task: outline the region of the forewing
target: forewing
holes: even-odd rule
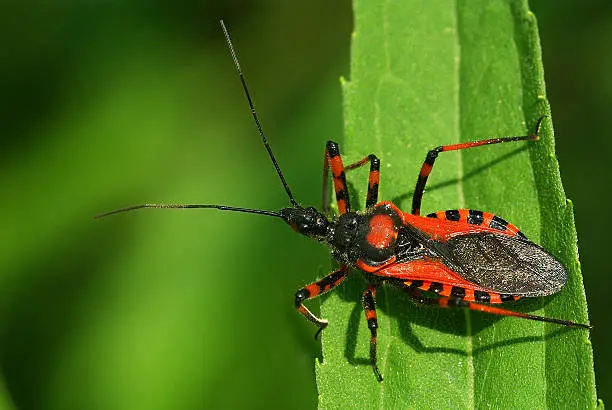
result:
[[[475,233],[453,237],[441,246],[439,250],[443,257],[443,261],[455,269],[465,279],[473,283],[498,293],[526,296],[543,296],[556,293],[564,286],[567,280],[567,272],[564,266],[545,250],[532,242],[515,236],[493,233]]]

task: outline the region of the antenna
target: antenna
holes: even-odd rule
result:
[[[251,113],[255,122],[263,143],[283,185],[292,205],[295,207],[299,206],[294,198],[277,161],[268,142],[258,117],[241,68],[229,34],[223,20],[219,20],[237,70],[244,91],[250,107]]]
[[[208,204],[141,204],[139,205],[131,206],[95,215],[94,219],[101,218],[110,215],[135,210],[145,208],[156,208],[160,209],[169,208],[175,209],[198,208],[209,208],[230,211],[258,214],[279,217],[283,218],[279,213],[271,211],[262,210],[256,209],[244,208],[220,205]]]
[[[298,203],[295,200],[273,153],[264,133],[256,112],[236,54],[228,32],[222,19],[220,23],[237,70],[255,122],[263,143],[289,197],[292,206],[299,207]],[[169,209],[190,209],[194,208],[215,209],[226,211],[230,211],[257,214],[278,217],[283,219],[287,219],[278,212],[256,209],[229,206],[212,204],[140,204],[119,209],[99,214],[94,217],[95,219],[105,217],[110,215],[146,208]]]

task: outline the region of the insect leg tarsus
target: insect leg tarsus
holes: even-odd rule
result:
[[[369,286],[363,294],[362,299],[362,303],[368,326],[371,333],[370,344],[370,360],[375,374],[379,382],[383,380],[381,373],[377,365],[377,332],[378,324],[375,306],[376,285],[370,284]]]
[[[349,267],[346,265],[341,265],[340,268],[318,281],[310,284],[298,290],[295,296],[295,307],[305,318],[319,327],[319,328],[315,334],[315,339],[317,339],[320,333],[328,324],[327,320],[316,317],[303,303],[306,300],[314,298],[333,289],[345,279],[349,271]]]
[[[486,145],[517,141],[532,140],[537,140],[541,125],[543,120],[546,116],[542,116],[538,120],[535,133],[531,135],[496,138],[482,140],[449,145],[439,146],[429,151],[419,173],[413,197],[412,208],[412,214],[416,215],[420,215],[420,210],[423,194],[427,180],[433,168],[436,159],[439,153],[449,151],[466,149]]]

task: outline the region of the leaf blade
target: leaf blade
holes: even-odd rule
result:
[[[345,99],[345,155],[351,162],[373,151],[382,159],[381,199],[391,199],[403,209],[409,210],[412,185],[425,152],[437,145],[496,136],[521,135],[532,132],[539,116],[548,112],[536,24],[524,1],[471,2],[442,0],[429,2],[355,2],[355,27],[350,81],[343,84]],[[592,354],[587,333],[540,323],[494,318],[465,312],[417,309],[398,291],[383,289],[378,294],[380,368],[386,379],[379,385],[369,369],[367,347],[368,334],[358,301],[365,282],[357,276],[323,303],[322,312],[331,321],[323,342],[325,363],[316,366],[321,408],[351,407],[357,403],[371,407],[447,407],[470,408],[494,405],[510,408],[532,406],[540,408],[564,401],[586,409],[595,405]],[[536,313],[586,322],[586,306],[578,268],[571,206],[566,206],[554,152],[551,127],[544,126],[538,144],[508,144],[439,157],[424,200],[424,212],[465,207],[490,211],[517,223],[536,242],[542,244],[563,261],[571,272],[566,289],[556,297],[529,302],[515,308],[530,311],[544,307]],[[364,199],[362,174],[350,175],[360,204]],[[560,360],[572,352],[576,359],[567,366],[559,366]],[[581,374],[578,383],[570,374]]]

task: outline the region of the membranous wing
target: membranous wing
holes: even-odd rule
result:
[[[442,258],[442,262],[448,266],[468,281],[484,288],[500,293],[524,296],[544,296],[556,293],[564,286],[567,280],[567,272],[564,266],[543,248],[526,239],[502,234],[481,232],[456,236],[443,243],[436,243],[435,250]]]

